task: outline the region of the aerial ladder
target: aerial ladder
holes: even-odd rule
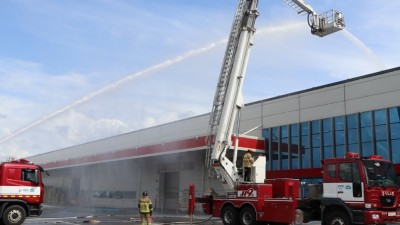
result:
[[[257,10],[258,0],[239,0],[227,44],[226,50],[219,77],[216,90],[209,123],[208,134],[206,140],[207,148],[206,152],[205,163],[211,174],[221,180],[226,192],[235,192],[237,184],[244,183],[243,178],[239,173],[236,165],[238,149],[238,138],[236,138],[232,160],[227,157],[227,152],[232,146],[232,138],[234,126],[240,119],[240,111],[244,106],[242,94],[242,88],[252,42],[253,36],[256,30],[255,25],[256,18],[259,14]],[[311,29],[311,33],[320,37],[330,34],[343,29],[345,25],[342,13],[335,10],[331,10],[322,14],[317,14],[314,9],[301,0],[282,0],[302,15],[308,15],[308,23]],[[265,171],[265,167],[266,161],[265,156],[259,156],[255,163]],[[265,177],[265,172],[253,182],[263,181]],[[237,131],[236,137],[239,135]]]

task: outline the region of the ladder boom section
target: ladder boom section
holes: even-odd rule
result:
[[[238,111],[243,105],[241,101],[241,91],[248,60],[253,35],[255,31],[255,21],[258,15],[257,8],[258,0],[239,0],[232,26],[217,86],[210,118],[208,133],[207,144],[206,165],[209,166],[216,162],[220,163],[223,160],[229,160],[225,158],[226,151],[231,144],[232,131],[234,126]],[[236,178],[232,174],[236,172],[229,169],[228,175],[230,182],[235,182]],[[231,166],[232,163],[227,163]],[[217,172],[217,175],[222,175]]]
[[[291,7],[299,14],[302,15],[308,14],[312,13],[311,14],[315,13],[314,9],[303,1],[301,0],[282,0],[285,2]]]
[[[320,37],[323,37],[330,34],[344,29],[345,25],[344,18],[341,12],[333,9],[321,14],[319,14],[310,6],[302,0],[282,0],[285,2],[296,11],[299,15],[304,15],[308,14],[308,22],[311,29],[311,33]]]

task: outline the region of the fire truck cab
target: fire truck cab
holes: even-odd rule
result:
[[[26,217],[33,216],[40,216],[42,212],[42,208],[41,204],[43,203],[44,195],[44,186],[42,182],[42,172],[45,172],[42,167],[33,164],[23,159],[17,161],[5,162],[0,164],[0,224],[11,225],[20,225],[25,221]]]
[[[400,222],[400,183],[391,162],[383,159],[381,156],[373,155],[369,157],[360,157],[355,153],[347,153],[345,158],[328,159],[323,161],[323,192],[321,202],[321,208],[323,217],[322,220],[325,224],[331,224],[336,221],[345,224],[355,223],[356,224],[379,224]]]

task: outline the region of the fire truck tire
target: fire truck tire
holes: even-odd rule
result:
[[[255,225],[257,221],[255,211],[254,213],[254,209],[248,206],[242,208],[240,212],[239,219],[240,217],[240,225]]]
[[[222,208],[221,214],[221,218],[224,225],[237,225],[238,223],[238,216],[236,208],[232,207],[234,206],[227,205]]]
[[[21,206],[17,205],[12,205],[8,207],[7,207],[4,212],[3,214],[2,221],[4,224],[5,225],[20,225],[25,221],[26,217],[26,213],[25,209]]]
[[[346,212],[340,211],[335,211],[328,213],[329,214],[324,217],[324,225],[351,225],[349,217]]]

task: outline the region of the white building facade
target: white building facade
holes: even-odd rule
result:
[[[246,132],[256,127],[261,126],[245,136],[240,136],[239,143],[240,156],[247,148],[267,156],[266,178],[285,177],[298,178],[310,183],[319,182],[321,161],[326,158],[343,157],[345,152],[356,152],[363,156],[377,154],[396,163],[396,172],[400,172],[400,67],[388,70],[285,95],[247,104],[241,114],[240,133]],[[205,140],[209,119],[209,113],[195,117],[129,133],[30,157],[29,160],[42,166],[52,174],[45,178],[46,190],[45,198],[47,203],[58,204],[74,204],[92,207],[127,208],[135,208],[142,192],[148,191],[157,212],[164,213],[185,213],[189,184],[194,184],[196,188],[196,195],[201,196],[204,191],[211,187],[218,192],[223,192],[221,184],[218,180],[209,177],[208,169],[204,167],[206,145]]]

